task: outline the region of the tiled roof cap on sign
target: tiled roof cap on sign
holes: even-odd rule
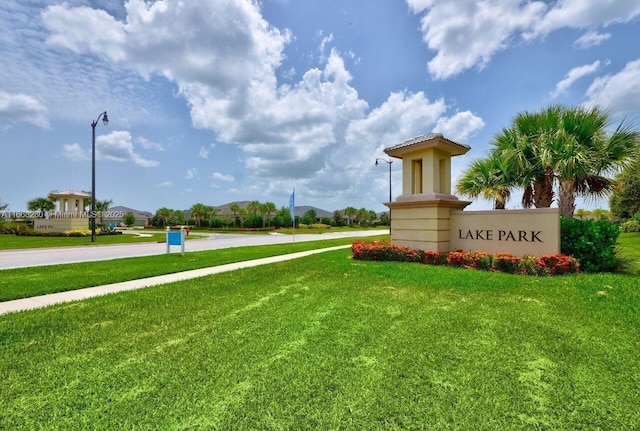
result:
[[[418,143],[427,141],[439,138],[444,140],[452,144],[468,149],[470,149],[470,146],[458,143],[450,140],[446,138],[440,133],[428,133],[415,137],[395,146],[389,147],[384,150],[386,152],[395,150],[404,147]]]

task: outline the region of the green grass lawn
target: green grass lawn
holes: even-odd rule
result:
[[[496,430],[548,429],[552,430],[637,429],[640,425],[640,354],[640,296],[637,276],[604,274],[561,277],[528,277],[414,264],[352,261],[348,249],[286,262],[30,311],[0,316],[0,404],[0,429],[222,429],[227,430],[312,429],[451,429]]]
[[[21,236],[10,234],[0,234],[0,250],[33,248],[52,247],[103,245],[149,242],[164,242],[166,239],[166,233],[161,230],[140,230],[139,232],[151,237],[129,234],[96,236],[96,243],[91,243],[91,237],[54,237],[32,236]],[[187,239],[194,240],[200,239],[204,236],[219,234],[267,235],[271,232],[265,231],[206,230],[193,229]],[[335,228],[324,229],[278,229],[276,232],[289,235],[300,234],[318,234],[336,232],[347,232],[357,230],[370,230],[372,229],[343,227]],[[388,231],[388,228],[376,228],[378,229]]]
[[[640,428],[640,279],[637,275],[599,274],[558,277],[529,277],[414,264],[353,261],[347,249],[281,263],[29,311],[0,316],[0,429],[84,429],[357,430],[433,429],[438,430],[627,430]]]
[[[636,274],[640,274],[640,232],[634,233],[622,233],[618,238],[617,254],[624,262],[626,270]]]
[[[96,246],[110,244],[151,242],[166,241],[166,233],[154,233],[149,237],[141,237],[137,235],[128,234],[97,236],[96,242],[92,243],[90,237],[54,237],[32,236],[21,236],[10,234],[0,234],[0,250],[51,247],[84,246],[88,246],[92,245]]]
[[[105,261],[0,270],[0,302],[11,300],[125,281],[178,272],[273,256],[320,248],[351,244],[354,238],[345,238],[317,241],[221,249],[186,253],[184,257],[177,253],[152,256],[117,259]],[[387,236],[371,237],[370,240],[388,238]]]

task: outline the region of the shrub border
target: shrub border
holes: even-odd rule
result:
[[[580,273],[580,264],[574,257],[560,254],[536,256],[526,255],[520,257],[505,253],[489,254],[485,252],[470,252],[459,250],[449,252],[427,251],[414,249],[402,246],[395,246],[388,241],[354,241],[352,245],[352,257],[358,260],[410,262],[472,269],[513,274],[541,276],[551,276]]]

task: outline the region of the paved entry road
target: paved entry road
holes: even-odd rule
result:
[[[155,255],[166,253],[166,243],[141,243],[138,244],[102,245],[29,249],[0,251],[0,269],[4,269],[48,265],[117,259],[120,258]],[[186,241],[185,252],[245,246],[290,243],[294,240],[294,236],[281,234],[263,235],[216,234],[206,238]],[[301,242],[354,237],[362,237],[389,234],[389,230],[370,230],[366,231],[360,231],[314,234],[295,234],[295,242]],[[180,246],[171,246],[172,253],[180,253]],[[99,245],[99,236],[97,240]]]

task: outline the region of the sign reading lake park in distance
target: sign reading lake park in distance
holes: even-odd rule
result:
[[[547,209],[519,210],[467,211],[452,211],[450,219],[450,242],[451,250],[479,251],[491,253],[498,253],[503,252],[518,256],[529,254],[536,255],[555,254],[560,253],[560,222],[559,211],[556,207]]]

